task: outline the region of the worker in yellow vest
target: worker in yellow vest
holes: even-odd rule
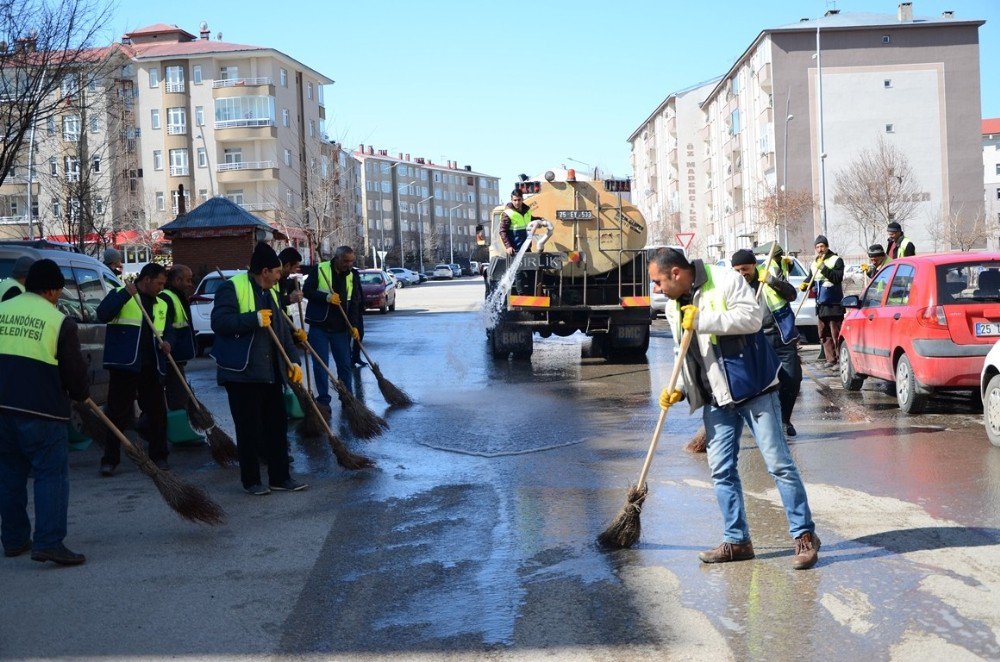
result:
[[[866,277],[866,284],[870,283],[881,268],[891,261],[881,244],[874,244],[869,247],[867,251],[869,262],[860,266]]]
[[[167,301],[160,296],[166,282],[166,268],[152,261],[143,267],[135,281],[109,293],[97,308],[97,319],[106,324],[104,364],[110,375],[107,408],[108,417],[121,430],[132,422],[134,404],[137,400],[147,423],[144,433],[149,442],[149,456],[160,469],[169,470],[166,436],[166,406],[164,392],[164,379],[168,370],[166,355],[172,351],[168,341],[159,343],[134,298],[136,293],[159,334],[165,334],[169,322]],[[111,477],[120,461],[120,447],[116,437],[108,434],[99,470],[102,476]]]
[[[193,272],[189,267],[175,263],[167,272],[166,285],[161,295],[168,303],[168,317],[171,321],[164,334],[171,347],[171,354],[183,375],[187,361],[195,358],[197,351],[194,330],[192,325],[189,300],[194,291]],[[165,376],[165,391],[168,410],[181,410],[186,409],[188,398],[187,390],[174,370],[170,368]]]
[[[25,277],[26,293],[0,304],[0,397],[0,535],[5,557],[15,557],[30,551],[33,561],[52,561],[61,565],[78,565],[84,563],[85,557],[66,548],[63,542],[66,535],[69,491],[67,426],[70,416],[70,400],[82,401],[89,397],[87,365],[82,355],[76,324],[55,307],[66,281],[53,260],[43,259],[33,263]],[[27,509],[27,483],[30,471],[33,477],[35,523],[33,540]]]
[[[909,238],[905,237],[901,225],[894,221],[889,223],[887,227],[888,235],[887,249],[886,252],[889,258],[893,259],[901,257],[907,257],[915,255],[915,246]]]
[[[511,200],[505,207],[502,213],[499,231],[499,236],[504,245],[508,257],[515,255],[521,248],[528,237],[528,226],[533,220],[530,207],[523,200],[523,193],[516,187],[511,194]],[[529,290],[529,279],[526,272],[518,272],[515,278],[514,288],[518,294],[532,294]]]
[[[27,275],[31,266],[35,260],[29,256],[21,256],[15,262],[10,276],[6,279],[0,280],[0,301],[6,301],[17,296],[25,291],[25,284]]]

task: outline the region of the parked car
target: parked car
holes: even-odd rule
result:
[[[216,271],[212,271],[202,278],[190,299],[191,321],[195,334],[196,345],[199,357],[214,340],[214,333],[211,328],[211,315],[214,304],[215,293],[223,282],[223,277]],[[297,307],[292,306],[288,312],[296,328],[307,328],[304,324],[298,313]],[[222,274],[228,279],[246,270],[222,270]]]
[[[360,270],[361,282],[364,295],[366,308],[377,308],[383,314],[395,310],[396,302],[396,287],[389,274],[379,269]]]
[[[997,341],[986,356],[980,378],[980,390],[983,406],[983,419],[988,438],[992,445],[1000,447],[1000,341]]]
[[[462,269],[460,265],[452,263],[448,265],[451,269],[455,278],[458,278],[462,276]]]
[[[448,264],[439,264],[434,267],[432,274],[433,279],[453,279],[455,276],[454,272]]]
[[[478,276],[482,274],[482,267],[479,261],[470,261],[470,271],[472,275]]]
[[[49,248],[37,248],[30,243],[11,242],[0,245],[0,279],[9,277],[17,258],[27,255],[35,259],[51,259],[59,266],[66,282],[56,306],[63,313],[77,322],[83,356],[87,362],[92,398],[101,405],[106,400],[109,375],[103,368],[103,356],[106,325],[97,320],[96,309],[107,294],[122,285],[118,278],[100,261],[88,255],[71,251],[63,247]]]
[[[387,270],[389,273],[395,276],[398,284],[401,288],[406,286],[419,284],[421,281],[420,276],[418,273],[411,270],[399,267],[394,267]]]
[[[858,390],[867,376],[895,382],[898,405],[904,412],[915,414],[923,410],[930,395],[937,390],[980,390],[985,358],[1000,335],[1000,252],[923,255],[897,259],[882,268],[860,296],[846,296],[843,303],[848,310],[838,339],[841,380],[846,390]]]
[[[796,326],[803,340],[810,343],[815,343],[819,342],[816,313],[815,288],[810,288],[809,292],[805,294],[799,292],[798,297],[791,305],[794,311],[799,310],[796,320]],[[789,268],[788,281],[797,288],[807,279],[807,269],[798,258],[793,257],[793,261]],[[719,260],[715,266],[731,267],[730,260]],[[758,254],[757,259],[758,265],[762,265],[767,260],[767,256]],[[803,303],[800,297],[807,296]]]

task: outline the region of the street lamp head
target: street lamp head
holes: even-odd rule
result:
[[[786,118],[786,122],[792,121],[794,118],[794,114],[788,114]]]

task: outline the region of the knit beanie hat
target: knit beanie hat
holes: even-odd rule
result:
[[[29,256],[20,256],[15,262],[10,276],[16,279],[26,277],[32,264],[35,262],[35,259]]]
[[[277,254],[271,246],[264,242],[258,242],[251,257],[250,264],[250,273],[259,273],[264,269],[270,269],[279,268],[283,265]]]
[[[757,261],[755,256],[751,250],[747,249],[739,249],[732,255],[731,262],[731,266],[746,265],[756,265]]]
[[[27,274],[25,285],[26,290],[30,292],[39,292],[58,289],[62,289],[65,284],[65,280],[60,269],[56,263],[49,259],[41,259],[34,262],[31,266]]]
[[[897,222],[893,221],[888,224],[887,231],[902,232],[902,226]]]
[[[822,244],[826,246],[830,246],[828,240],[826,236],[821,234],[817,236],[814,242],[814,245]]]
[[[868,247],[868,257],[884,257],[886,254],[884,248],[881,244],[874,244]]]
[[[113,248],[107,248],[103,254],[103,263],[106,265],[114,264],[122,261],[122,256],[121,252]]]

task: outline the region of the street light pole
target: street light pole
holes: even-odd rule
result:
[[[783,167],[781,191],[783,193],[784,203],[787,199],[787,172],[788,138],[788,123],[795,118],[790,112],[790,91],[786,97],[786,116],[784,126],[783,157]],[[783,214],[784,220],[783,244],[786,251],[789,250],[788,239],[788,223],[787,214]]]
[[[825,160],[826,158],[824,128],[823,101],[823,84],[821,58],[820,26],[817,20],[816,43],[817,77],[818,81],[818,115],[820,174],[821,202],[821,218],[823,234],[827,236],[827,211],[826,188]]]
[[[449,246],[450,260],[449,264],[454,264],[453,245],[452,211],[464,206],[461,203],[453,207],[449,208]]]

